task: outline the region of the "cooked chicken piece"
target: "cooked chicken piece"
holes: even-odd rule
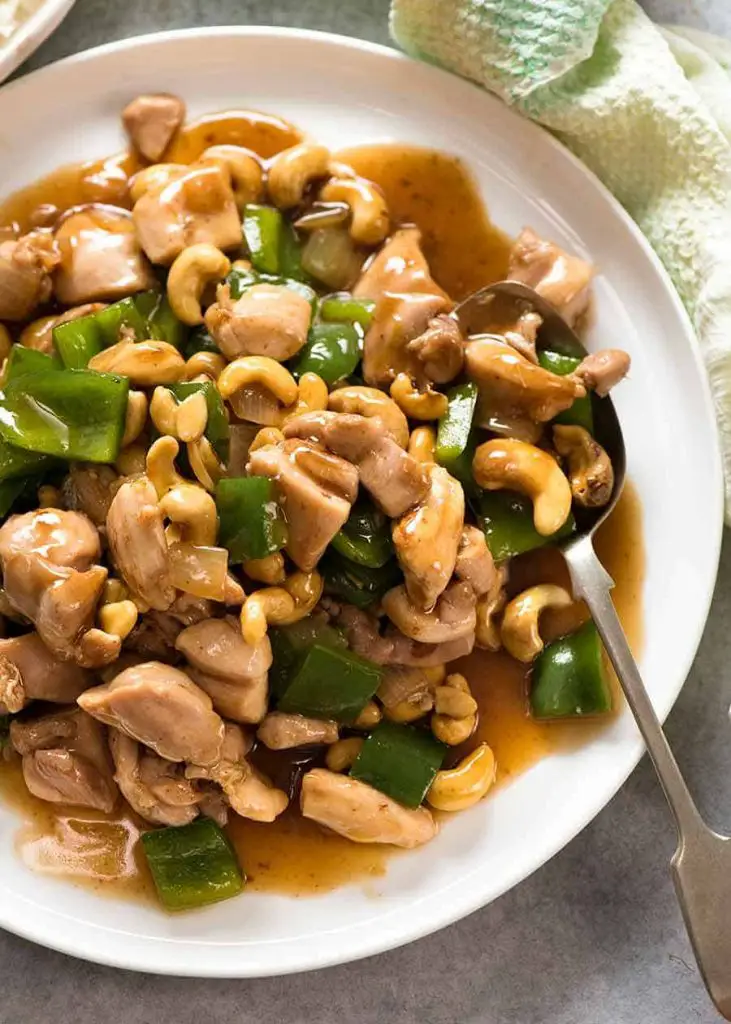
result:
[[[150,267],[142,254],[131,215],[126,210],[101,204],[91,204],[77,208],[61,221],[55,232],[55,238],[60,254],[60,264],[54,277],[54,290],[59,301],[66,305],[75,305],[96,300],[117,300],[136,292],[155,287],[157,283]]]
[[[242,817],[261,822],[272,822],[285,810],[289,802],[286,794],[273,786],[269,780],[245,759],[253,744],[240,727],[226,722],[223,747],[220,759],[215,765],[205,768],[190,766],[185,770],[188,778],[209,780],[219,785],[233,810]]]
[[[168,614],[174,618],[185,627],[201,622],[212,617],[214,612],[214,602],[208,599],[195,596],[184,592],[179,592],[169,609]]]
[[[521,355],[511,346],[491,336],[482,336],[468,342],[465,349],[465,364],[468,375],[479,385],[480,397],[476,418],[478,424],[491,429],[494,418],[526,417],[536,423],[544,423],[570,407],[575,399],[585,394],[584,387],[569,376],[559,376],[533,363]]]
[[[194,681],[210,695],[214,708],[222,715],[236,722],[259,723],[266,713],[268,693],[268,670],[272,662],[271,646],[267,637],[254,647],[244,642],[238,622],[234,618],[218,619],[210,618],[182,631],[178,637],[175,646],[186,658],[190,666],[189,672]]]
[[[408,809],[372,787],[348,776],[318,768],[305,773],[302,781],[301,810],[304,817],[311,819],[354,842],[365,843],[384,843],[406,848],[413,848],[427,842],[437,834],[438,826],[429,810],[423,807]]]
[[[116,729],[110,729],[109,743],[115,767],[115,779],[124,797],[133,809],[145,820],[155,824],[177,826],[188,824],[198,816],[200,795],[193,784],[186,779],[182,767],[164,760],[142,746],[138,742]]]
[[[631,362],[629,354],[621,350],[613,349],[605,349],[591,354],[584,358],[572,375],[577,380],[587,388],[594,391],[600,397],[605,397],[613,387],[617,384],[626,376],[630,369]]]
[[[475,632],[469,633],[456,639],[434,644],[420,642],[412,640],[393,627],[386,632],[387,637],[392,643],[391,664],[424,668],[445,664],[470,654],[475,646]]]
[[[432,609],[439,596],[445,589],[453,574],[464,523],[464,495],[461,485],[444,468],[431,463],[424,468],[429,477],[429,489],[424,498],[393,525],[392,534],[396,555],[405,577],[406,589],[412,604],[425,611]]]
[[[77,805],[109,812],[113,809],[117,796],[106,740],[106,730],[82,711],[75,709],[23,722],[15,720],[11,723],[10,736],[13,747],[22,757],[23,775],[29,791],[38,798],[49,802]]]
[[[107,515],[120,480],[118,475],[111,466],[89,463],[76,463],[71,465],[68,476],[64,480],[62,491],[67,508],[85,513],[97,527],[105,527]]]
[[[427,262],[420,248],[420,231],[415,227],[406,227],[396,231],[369,263],[353,291],[354,297],[371,299],[377,302],[374,316],[365,338],[363,361],[363,372],[366,382],[374,386],[388,385],[401,371],[417,378],[420,365],[415,353],[409,350],[407,342],[424,333],[433,318],[452,309],[452,302],[431,276]]]
[[[212,617],[214,610],[214,603],[209,600],[180,592],[167,612],[150,611],[139,617],[137,624],[125,641],[125,648],[143,656],[140,661],[157,660],[172,664],[182,661],[182,657],[175,647],[176,640],[184,628]]]
[[[426,612],[412,604],[405,586],[401,585],[388,591],[382,599],[383,610],[396,627],[408,638],[427,644],[438,644],[455,640],[474,633],[476,625],[476,597],[469,584],[456,581],[448,586],[431,611]]]
[[[158,498],[154,487],[147,477],[141,476],[123,484],[114,496],[107,517],[107,532],[112,560],[131,591],[152,608],[161,611],[168,610],[175,597],[175,590],[171,578],[171,568],[161,512],[158,506]]]
[[[476,595],[480,596],[487,593],[493,588],[498,574],[493,557],[488,547],[483,531],[474,526],[465,525],[460,541],[455,566],[455,574],[458,579],[469,584]]]
[[[185,248],[200,243],[208,243],[224,251],[241,244],[242,236],[241,222],[234,198],[229,175],[222,163],[212,162],[182,167],[178,175],[150,189],[137,200],[132,212],[140,243],[148,258],[155,264],[169,265]]]
[[[304,296],[283,285],[259,284],[246,289],[238,300],[231,299],[229,285],[220,285],[217,292],[217,302],[209,307],[205,316],[205,324],[224,355],[230,360],[247,355],[266,356],[282,362],[292,358],[306,342],[311,318],[311,305]]]
[[[50,299],[52,291],[51,273],[58,261],[58,253],[48,233],[35,232],[20,238],[0,242],[0,320],[21,321],[29,318],[36,308]]]
[[[144,94],[137,97],[124,108],[121,115],[123,124],[132,145],[144,158],[152,163],[160,161],[166,149],[185,119],[186,108],[184,102],[178,97],[172,94],[161,93],[157,94]]]
[[[338,726],[335,721],[315,719],[296,714],[288,714],[281,712],[270,712],[263,720],[257,731],[257,737],[265,746],[272,750],[282,750],[308,745],[336,743],[339,737]]]
[[[429,487],[429,477],[425,467],[400,447],[392,438],[383,422],[378,417],[365,417],[355,414],[324,412],[314,412],[293,418],[283,427],[285,437],[300,437],[321,442],[332,451],[357,467],[359,479],[385,514],[392,518],[400,516],[425,496]]]
[[[86,303],[61,313],[43,317],[32,322],[23,329],[18,340],[21,345],[48,354],[52,354],[56,351],[53,339],[53,329],[57,326],[94,313],[106,307],[104,303]]]
[[[463,363],[465,341],[455,318],[446,314],[440,314],[429,321],[426,331],[408,343],[407,350],[415,355],[421,371],[416,379],[420,380],[424,377],[434,383],[447,383],[457,377],[461,371]]]
[[[511,249],[507,278],[525,283],[536,290],[540,295],[551,303],[570,325],[586,310],[589,301],[591,284],[594,273],[593,266],[581,258],[569,255],[554,243],[541,239],[531,228],[525,227]]]
[[[159,662],[147,662],[124,670],[108,684],[92,688],[79,697],[78,702],[83,709],[101,721],[118,729],[154,750],[158,755],[168,760],[189,762],[205,766],[214,764],[220,756],[223,740],[223,721],[213,710],[210,698],[182,671]]]
[[[34,553],[43,557],[47,562],[60,567],[86,570],[100,558],[101,550],[98,532],[86,516],[74,511],[67,511],[51,508],[45,508],[18,515],[10,516],[0,528],[0,559],[4,565],[13,555]]]
[[[537,363],[538,359],[536,350],[537,334],[542,322],[541,317],[531,309],[520,314],[515,322],[506,326],[501,332],[506,341],[522,355],[533,363]]]
[[[350,463],[310,442],[293,438],[279,444],[262,447],[251,453],[248,468],[249,474],[267,476],[275,481],[288,525],[287,553],[302,571],[309,572],[314,569],[329,543],[346,521],[358,490],[358,472]]]

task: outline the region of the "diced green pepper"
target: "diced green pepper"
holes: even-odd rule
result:
[[[54,328],[52,334],[55,347],[61,357],[65,368],[70,369],[85,369],[91,359],[101,351],[104,346],[102,332],[97,319],[98,314],[92,314],[62,324]]]
[[[174,314],[167,297],[164,293],[157,293],[156,301],[147,318],[146,333],[148,338],[164,341],[181,350],[185,345],[190,329]],[[139,305],[140,296],[136,300]]]
[[[425,730],[384,721],[377,725],[365,741],[351,769],[352,777],[377,789],[405,806],[414,808],[420,805],[442,764],[448,748]]]
[[[201,326],[193,329],[190,333],[187,340],[183,346],[182,353],[187,360],[197,353],[203,351],[208,351],[220,354],[220,350],[215,341],[205,326]]]
[[[259,271],[270,274],[278,274],[280,270],[280,250],[283,225],[283,219],[280,211],[273,207],[248,203],[244,210],[243,223],[243,233],[253,267]]]
[[[6,366],[4,378],[5,382],[28,373],[45,372],[59,370],[63,368],[60,358],[55,354],[46,354],[40,351],[17,344],[14,344],[11,349]]]
[[[375,301],[367,299],[357,299],[347,292],[331,294],[322,299],[320,306],[320,315],[322,320],[328,322],[337,322],[358,324],[364,332],[368,329],[372,320],[376,305]]]
[[[223,401],[215,385],[211,382],[191,382],[172,383],[169,387],[176,399],[181,402],[191,394],[202,391],[206,400],[207,410],[207,421],[205,434],[221,459],[226,462],[228,458],[229,425]]]
[[[24,490],[28,481],[24,478],[17,478],[0,482],[0,519],[5,518],[14,503]]]
[[[594,623],[590,620],[578,630],[547,645],[536,660],[532,671],[530,701],[531,714],[536,718],[548,719],[605,714],[612,710],[612,695],[604,665],[601,642]]]
[[[347,650],[347,640],[339,630],[317,618],[309,617],[291,625],[269,629],[268,634],[272,646],[273,661],[269,674],[269,682],[273,695],[278,698],[284,693],[291,679],[296,673],[308,650],[316,643],[324,647]]]
[[[295,229],[289,221],[283,219],[280,237],[279,252],[279,273],[288,278],[307,283],[310,277],[302,267],[302,248]]]
[[[240,563],[252,559],[261,559],[280,550],[286,543],[287,532],[283,514],[276,498],[275,484],[265,476],[222,478],[216,487],[216,502],[219,519],[219,544],[229,550],[229,558],[232,563]]]
[[[121,328],[126,328],[134,332],[136,340],[144,340],[147,335],[147,306],[152,309],[159,293],[155,292],[146,292],[137,297],[128,297],[112,304],[92,315],[95,320],[100,333],[102,348],[109,347],[119,342]]]
[[[589,432],[593,433],[593,414],[591,394],[587,393],[584,397],[575,399],[570,408],[558,414],[554,419],[555,423],[581,426]],[[572,356],[546,350],[538,352],[539,364],[545,369],[560,376],[568,375],[576,369],[582,360]]]
[[[361,335],[353,325],[345,323],[315,324],[310,330],[307,342],[298,354],[291,367],[293,375],[298,378],[308,371],[317,374],[328,384],[332,385],[346,378],[354,371],[361,359]]]
[[[401,573],[394,559],[379,568],[371,568],[342,557],[333,551],[328,551],[319,564],[319,570],[324,580],[325,592],[343,599],[359,608],[367,608],[381,599],[385,593],[401,581]]]
[[[435,460],[460,482],[469,494],[475,494],[478,489],[472,473],[472,462],[477,442],[476,434],[472,427],[478,396],[478,388],[474,382],[466,382],[447,391],[448,407],[446,414],[439,420],[435,452]]]
[[[360,502],[352,507],[348,520],[332,541],[332,547],[342,555],[351,561],[370,568],[380,568],[392,559],[394,551],[391,535],[390,521],[382,512],[369,504]]]
[[[536,531],[533,518],[533,505],[529,499],[513,491],[501,490],[499,491],[485,491],[480,495],[477,512],[479,521],[494,559],[499,562],[528,551],[564,539],[576,530],[576,525],[572,513],[564,524],[554,535],[544,536]]]
[[[11,479],[24,478],[31,475],[41,473],[52,465],[52,461],[48,456],[25,450],[7,443],[0,438],[0,481]]]
[[[348,723],[356,719],[380,685],[382,670],[379,666],[346,650],[323,646],[317,643],[310,647],[296,672],[279,701],[278,708],[283,711]]]
[[[20,448],[73,461],[113,462],[118,454],[124,429],[129,387],[128,378],[85,370],[65,370],[26,375],[10,381],[0,395],[0,433],[5,441]]]
[[[203,906],[233,897],[242,891],[245,878],[230,840],[213,820],[203,817],[185,826],[156,829],[142,834],[141,843],[157,890],[163,904],[168,910],[185,910]]]

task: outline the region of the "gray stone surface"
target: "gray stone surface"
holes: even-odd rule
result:
[[[709,1005],[693,961],[667,873],[673,842],[671,824],[652,772],[645,760],[613,802],[575,841],[533,877],[489,907],[438,934],[387,955],[314,974],[250,982],[180,980],[137,975],[84,964],[0,932],[0,1024],[209,1024],[355,1024],[709,1024],[720,1019]],[[387,43],[387,0],[80,0],[65,24],[28,64],[29,68],[112,39],[163,28],[231,23],[289,25],[336,31]],[[731,827],[731,734],[726,713],[730,699],[731,543],[726,543],[712,612],[696,663],[668,724],[668,734],[702,808],[712,825]],[[650,0],[647,6],[655,17],[731,34],[731,7],[726,0]]]

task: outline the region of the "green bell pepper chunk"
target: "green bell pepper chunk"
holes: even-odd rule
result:
[[[382,676],[382,669],[377,665],[348,651],[315,643],[309,649],[278,703],[278,707],[281,711],[348,723],[354,721],[377,690]]]
[[[102,331],[97,320],[98,314],[92,314],[68,322],[55,327],[52,332],[54,345],[60,356],[65,368],[73,370],[82,370],[86,368],[90,360],[101,351],[104,346]]]
[[[478,398],[478,387],[473,381],[451,388],[447,393],[448,407],[446,414],[439,420],[435,450],[435,460],[462,484],[467,494],[475,495],[479,489],[475,482],[472,470],[472,464],[477,443],[476,433],[472,426]]]
[[[219,544],[229,550],[230,563],[239,563],[252,559],[261,559],[280,550],[285,545],[287,537],[286,524],[276,497],[276,489],[274,483],[265,476],[222,478],[216,486],[216,502],[219,519]]]
[[[591,394],[587,393],[584,397],[575,399],[570,408],[560,413],[554,418],[553,423],[581,426],[589,432],[593,433],[593,414]],[[568,375],[576,369],[582,360],[572,356],[546,350],[538,352],[538,357],[540,366],[559,376]]]
[[[46,354],[40,351],[23,346],[19,344],[14,344],[11,349],[6,366],[4,378],[5,382],[25,374],[61,370],[63,365],[59,357],[55,354]]]
[[[245,878],[230,840],[215,822],[209,818],[202,817],[187,825],[179,827],[167,827],[143,833],[141,842],[157,891],[164,906],[170,910],[184,910],[203,906],[233,897],[242,891]]]
[[[270,274],[278,274],[280,270],[280,252],[283,221],[281,212],[274,207],[255,204],[247,204],[244,210],[243,221],[243,233],[253,267],[259,271]]]
[[[489,549],[495,560],[500,562],[533,549],[564,539],[576,530],[574,515],[570,514],[565,524],[555,533],[549,536],[543,536],[536,531],[533,519],[533,507],[531,501],[518,493],[506,490],[482,492],[478,501],[477,514],[480,525],[484,532]]]
[[[137,297],[128,297],[112,304],[92,315],[96,323],[100,333],[102,348],[109,347],[119,342],[121,328],[127,328],[133,331],[136,340],[142,340],[149,336],[147,329],[147,313],[154,307],[154,303],[160,295],[156,292],[146,292]]]
[[[238,269],[232,269],[226,279],[229,286],[231,298],[235,300],[239,299],[249,287],[259,284],[267,284],[283,286],[303,296],[310,304],[313,314],[317,307],[318,297],[316,291],[306,283],[302,281],[276,274],[260,273],[251,269],[242,270]]]
[[[367,608],[379,601],[388,590],[402,582],[401,573],[394,559],[379,568],[371,568],[342,557],[333,551],[327,551],[318,568],[323,578],[325,593],[339,597],[361,609]]]
[[[350,293],[344,292],[330,295],[322,299],[320,306],[320,316],[323,321],[357,324],[364,332],[368,330],[373,317],[376,305],[375,301],[367,299],[355,299]]]
[[[345,650],[349,647],[346,638],[338,629],[314,617],[307,617],[299,622],[288,626],[273,628],[268,631],[272,649],[273,661],[269,673],[269,682],[273,695],[277,698],[282,696],[292,678],[296,673],[309,649],[316,643],[323,647]]]
[[[19,478],[15,479],[11,479],[0,482],[0,519],[4,519],[7,515],[17,499],[23,492],[27,484],[27,478]]]
[[[373,787],[407,807],[416,808],[422,803],[447,754],[447,747],[424,730],[385,721],[377,725],[365,741],[350,771],[352,777]]]
[[[612,710],[612,696],[603,660],[601,643],[595,624],[590,620],[578,630],[547,645],[536,660],[532,671],[530,701],[531,714],[536,718],[549,719],[605,714]]]
[[[0,435],[0,481],[22,478],[35,474],[40,474],[52,465],[52,461],[48,456],[25,450],[5,442]]]
[[[355,369],[361,360],[361,335],[353,325],[344,323],[315,324],[310,329],[307,342],[298,354],[291,367],[293,375],[297,378],[308,372],[316,373],[330,386],[348,377]]]
[[[394,550],[391,534],[390,521],[381,511],[366,503],[357,503],[352,508],[348,519],[340,531],[336,534],[331,543],[333,548],[347,559],[360,565],[376,569],[383,567],[393,558]]]
[[[190,333],[182,349],[182,353],[186,360],[201,351],[209,351],[215,353],[220,354],[220,349],[211,335],[205,326],[200,326],[193,329]]]
[[[27,451],[50,455],[72,461],[113,462],[117,457],[123,435],[129,388],[129,379],[114,375],[84,370],[65,370],[26,375],[10,381],[0,394],[0,434],[5,441]]]
[[[289,221],[283,219],[279,247],[279,272],[285,277],[302,282],[309,282],[309,276],[302,266],[302,247],[296,231]]]
[[[182,350],[187,340],[189,329],[174,313],[171,307],[166,294],[162,293],[151,293],[157,297],[155,303],[147,317],[146,334],[147,338],[164,341],[172,345],[177,349]],[[136,300],[138,305],[142,296],[138,296]]]
[[[179,382],[168,386],[178,402],[181,402],[190,395],[199,391],[203,392],[207,407],[207,421],[205,434],[221,459],[226,462],[228,458],[229,425],[224,406],[223,400],[215,385],[209,382]]]

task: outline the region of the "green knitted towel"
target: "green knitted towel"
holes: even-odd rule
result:
[[[441,65],[483,85],[550,130],[592,169],[631,214],[662,260],[688,310],[700,340],[716,404],[726,475],[727,522],[731,523],[731,44],[695,30],[655,27],[633,0],[392,0],[391,27],[394,38],[409,53]]]

